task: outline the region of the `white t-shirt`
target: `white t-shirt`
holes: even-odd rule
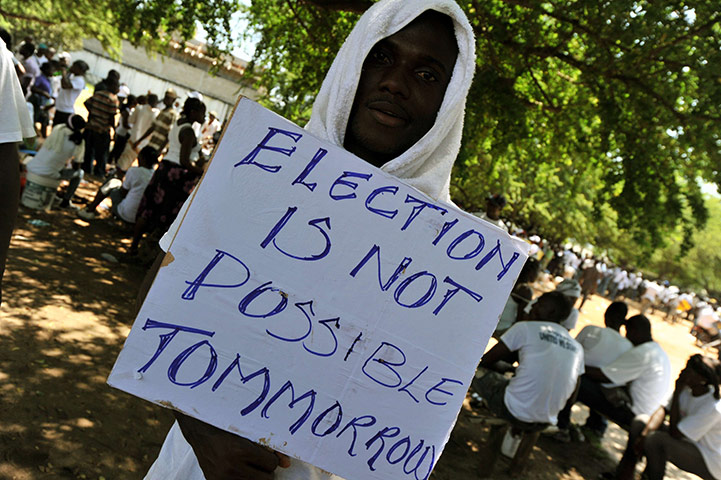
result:
[[[40,68],[40,64],[36,55],[33,54],[29,57],[21,61],[26,71],[25,76],[27,78],[31,78],[30,84],[31,87],[35,80],[41,73]]]
[[[695,444],[701,453],[708,469],[715,478],[721,478],[721,401],[714,398],[712,389],[702,396],[694,397],[689,389],[685,388],[679,395],[680,420],[678,424],[678,429]]]
[[[152,124],[160,110],[151,108],[148,104],[144,105],[138,105],[129,116],[129,124],[131,124],[130,135],[129,141],[134,142],[144,134]],[[141,148],[147,144],[148,137],[139,147]]]
[[[164,442],[158,457],[144,478],[148,480],[206,480],[191,447],[184,438],[176,421],[171,428]],[[291,459],[291,466],[287,468],[277,468],[274,473],[274,480],[343,480],[342,478],[328,473],[311,465],[296,459]]]
[[[56,99],[56,110],[65,113],[74,113],[74,104],[77,98],[85,86],[85,81],[83,76],[76,76],[72,73],[67,77],[72,87],[73,88],[65,88],[61,86]]]
[[[20,142],[24,138],[35,137],[35,132],[14,66],[12,53],[6,47],[4,41],[0,40],[0,107],[2,111],[0,115],[0,143],[13,143]]]
[[[602,372],[609,378],[614,385],[621,386],[630,382],[630,395],[633,402],[631,409],[635,415],[651,415],[657,410],[659,406],[664,405],[669,395],[671,380],[671,366],[668,356],[656,342],[650,341],[634,347],[620,355],[616,360],[601,368]]]
[[[154,172],[152,169],[144,167],[134,167],[129,169],[125,175],[122,186],[125,189],[129,191],[117,208],[118,215],[127,222],[131,223],[135,223],[136,215],[145,189],[151,179]]]
[[[501,337],[501,341],[512,351],[518,351],[519,365],[506,390],[504,400],[507,408],[514,417],[522,421],[556,424],[558,412],[563,408],[575,389],[578,378],[584,371],[583,349],[579,343],[571,337],[567,330],[557,323],[538,321],[525,321],[516,323]]]
[[[27,170],[32,173],[38,175],[53,178],[60,178],[60,171],[66,167],[68,160],[73,159],[73,163],[82,163],[84,158],[78,158],[72,157],[76,151],[77,145],[69,139],[69,135],[65,135],[60,148],[55,150],[43,147],[38,152],[27,164]],[[57,132],[62,134],[62,131]]]
[[[579,310],[573,307],[568,317],[563,321],[559,324],[564,327],[569,331],[574,329],[577,324],[579,316]]]
[[[575,338],[583,347],[584,351],[585,365],[588,367],[599,367],[607,365],[616,359],[623,353],[631,349],[633,346],[631,342],[617,331],[611,328],[590,325],[583,328]]]

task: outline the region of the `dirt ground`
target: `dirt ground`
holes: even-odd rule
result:
[[[22,209],[12,242],[3,290],[5,302],[0,309],[0,479],[141,479],[157,453],[173,417],[168,411],[108,387],[105,381],[132,323],[131,313],[137,288],[145,272],[144,266],[118,262],[129,243],[129,232],[110,219],[89,222],[78,219],[73,211],[55,210],[48,213]],[[529,465],[520,478],[535,479],[595,479],[600,472],[611,469],[625,443],[625,435],[619,428],[611,428],[601,449],[587,443],[561,444],[543,435],[532,452]],[[460,414],[454,432],[431,478],[437,480],[472,480],[485,470],[479,459],[488,430],[472,421],[472,410],[466,405]],[[687,323],[671,325],[654,316],[654,335],[671,357],[675,378],[690,355],[699,351],[694,345]],[[608,300],[592,296],[581,313],[578,329],[590,323],[600,324]],[[100,182],[90,181],[78,190],[78,201],[89,201]],[[507,478],[504,461],[498,463],[491,478]],[[667,478],[696,478],[674,470],[667,471]],[[573,417],[579,419],[587,413],[577,407]]]

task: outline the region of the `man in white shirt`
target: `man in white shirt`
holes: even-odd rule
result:
[[[641,455],[645,456],[647,460],[644,478],[651,480],[663,480],[665,472],[665,466],[668,460],[681,469],[694,474],[705,480],[713,480],[721,478],[721,403],[719,391],[719,382],[721,378],[721,366],[718,360],[697,354],[689,358],[686,366],[677,379],[672,398],[667,407],[659,407],[651,416],[643,415],[636,417],[632,424],[626,449],[614,475],[607,475],[607,478],[616,478],[620,480],[633,480],[635,476],[635,467]],[[663,425],[667,413],[670,417],[669,425]]]
[[[56,110],[52,125],[63,125],[74,112],[74,105],[76,100],[85,86],[85,81],[84,76],[89,68],[86,62],[77,59],[71,66],[62,76],[61,81],[61,87],[58,93],[55,106]]]
[[[470,24],[455,0],[427,0],[423,2],[400,0],[382,0],[375,3],[360,19],[336,57],[316,99],[307,131],[352,153],[371,164],[418,188],[437,201],[450,201],[448,187],[452,165],[460,148],[465,101],[475,67],[474,39]],[[171,430],[155,463],[146,476],[147,480],[215,480],[244,479],[309,480],[338,478],[303,462],[293,460],[240,437],[217,429],[200,421],[178,414],[178,423]],[[142,287],[148,287],[155,274],[152,269]],[[160,256],[154,265],[155,272],[160,266]]]
[[[160,111],[156,107],[159,101],[158,95],[150,92],[147,96],[146,104],[138,104],[129,117],[128,121],[131,125],[129,138],[127,144],[129,146],[133,145],[150,127]],[[138,151],[147,145],[148,140],[146,139],[138,145]]]
[[[507,200],[505,196],[501,194],[494,194],[488,196],[486,200],[486,209],[487,210],[473,213],[478,217],[498,227],[507,232],[508,232],[508,228],[500,217],[501,210],[507,205]]]
[[[575,338],[583,346],[585,368],[594,367],[598,368],[608,365],[633,347],[632,343],[620,334],[620,327],[624,325],[628,309],[627,305],[623,302],[618,301],[611,304],[607,309],[604,316],[606,328],[593,325],[589,325],[583,328]],[[553,438],[564,443],[571,440],[571,431],[567,428],[559,428],[559,432]],[[559,415],[559,425],[570,425],[570,409],[564,409]],[[605,423],[605,419],[599,419],[599,423]]]
[[[671,366],[668,356],[652,338],[650,321],[644,316],[637,315],[628,319],[626,323],[626,337],[634,346],[622,354],[611,363],[601,367],[586,367],[586,374],[582,377],[578,400],[588,406],[591,412],[584,428],[593,432],[600,437],[605,433],[605,422],[600,421],[603,415],[628,431],[634,417],[641,414],[650,415],[667,400],[669,391]],[[608,386],[614,388],[628,386],[628,399],[611,396],[611,392],[618,394],[619,390],[609,391]],[[570,404],[559,417],[559,428],[569,428],[565,419],[570,419]]]
[[[570,314],[559,323],[569,331],[571,331],[576,327],[579,315],[579,310],[575,308],[575,304],[580,296],[581,294],[581,288],[578,282],[573,279],[565,279],[557,285],[555,291],[562,293],[566,296],[571,306]]]
[[[4,272],[11,236],[18,210],[20,185],[19,170],[19,157],[17,144],[24,138],[35,137],[35,132],[16,73],[11,53],[4,40],[11,38],[7,32],[0,29],[0,66],[0,105],[2,109],[0,116],[0,303],[2,299],[2,277]]]
[[[543,429],[549,424],[556,425],[558,413],[575,393],[579,377],[584,371],[582,348],[558,322],[567,317],[570,306],[564,295],[557,292],[548,292],[540,297],[531,309],[530,320],[516,323],[502,336],[497,344],[484,354],[479,367],[494,370],[504,363],[512,363],[518,355],[518,367],[513,378],[508,379],[498,372],[490,371],[473,382],[472,389],[483,398],[489,408],[495,415],[510,421],[516,426],[530,431]]]

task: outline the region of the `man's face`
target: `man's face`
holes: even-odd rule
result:
[[[498,205],[490,201],[487,201],[486,215],[491,219],[493,220],[497,220],[499,219],[502,208]]]
[[[365,60],[347,127],[344,146],[349,151],[378,167],[403,153],[425,135],[433,125],[442,102],[455,65],[458,49],[451,25],[435,13],[431,15],[424,14],[400,31],[378,42],[372,49]]]
[[[69,72],[77,76],[82,76],[85,74],[85,70],[83,68],[80,64],[74,63],[70,68]]]
[[[163,100],[164,105],[169,108],[172,107],[175,101],[176,97],[166,94]]]

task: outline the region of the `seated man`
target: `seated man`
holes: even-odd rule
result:
[[[571,305],[571,309],[568,316],[559,323],[569,331],[573,330],[577,324],[579,316],[579,310],[574,307],[575,303],[581,295],[581,286],[575,279],[565,279],[560,283],[558,284],[555,290],[557,292],[563,293],[567,298]]]
[[[154,173],[153,169],[158,159],[158,152],[150,146],[145,146],[138,155],[139,166],[130,168],[121,181],[118,177],[110,179],[98,190],[93,201],[84,208],[78,211],[78,216],[86,220],[93,220],[96,216],[95,210],[105,198],[111,197],[112,205],[112,213],[126,223],[134,224],[138,208],[144,192]]]
[[[627,431],[634,417],[641,414],[652,415],[666,400],[670,384],[670,374],[671,368],[668,356],[657,343],[653,341],[650,322],[644,315],[635,315],[626,321],[626,337],[634,346],[622,354],[611,363],[602,367],[586,367],[586,373],[581,379],[578,400],[588,406],[591,412],[584,427],[601,437],[605,432],[605,423],[600,416],[605,416]],[[569,429],[571,405],[567,405],[559,415],[558,429]],[[622,390],[614,387],[622,387],[628,385],[628,398],[624,395],[618,395]]]
[[[626,338],[620,334],[620,327],[625,324],[628,307],[624,302],[618,301],[610,304],[604,315],[605,327],[590,325],[583,328],[575,338],[584,347],[585,367],[602,367],[608,365],[622,354],[633,347],[632,343]]]
[[[620,334],[620,327],[624,325],[628,307],[623,301],[612,302],[607,309],[604,316],[606,328],[593,325],[585,326],[575,338],[581,344],[584,350],[585,368],[606,366],[615,360],[622,354],[633,347],[632,343]],[[571,432],[567,429],[560,429],[554,437],[557,441],[566,442],[571,441]],[[568,420],[564,419],[558,423],[569,424]],[[606,422],[601,416],[600,422]],[[571,412],[564,410],[564,415]]]
[[[485,401],[489,408],[495,415],[508,420],[523,430],[540,430],[551,424],[556,424],[558,413],[575,393],[580,375],[584,372],[582,348],[559,323],[568,316],[570,305],[563,293],[549,292],[541,296],[531,309],[530,320],[516,323],[501,337],[500,341],[483,356],[479,367],[493,370],[502,362],[513,363],[517,354],[519,364],[513,378],[509,379],[497,372],[491,371],[473,381],[472,387]]]
[[[670,461],[679,468],[694,474],[705,480],[721,479],[721,403],[719,391],[719,384],[721,380],[721,365],[718,360],[697,354],[690,357],[685,368],[678,377],[671,401],[667,407],[660,407],[649,417],[644,415],[636,417],[632,423],[626,450],[615,474],[605,474],[605,478],[617,478],[621,480],[630,480],[634,478],[636,464],[642,454],[647,459],[644,479],[659,480],[664,478],[666,461]],[[663,424],[667,413],[670,417],[669,424]]]

